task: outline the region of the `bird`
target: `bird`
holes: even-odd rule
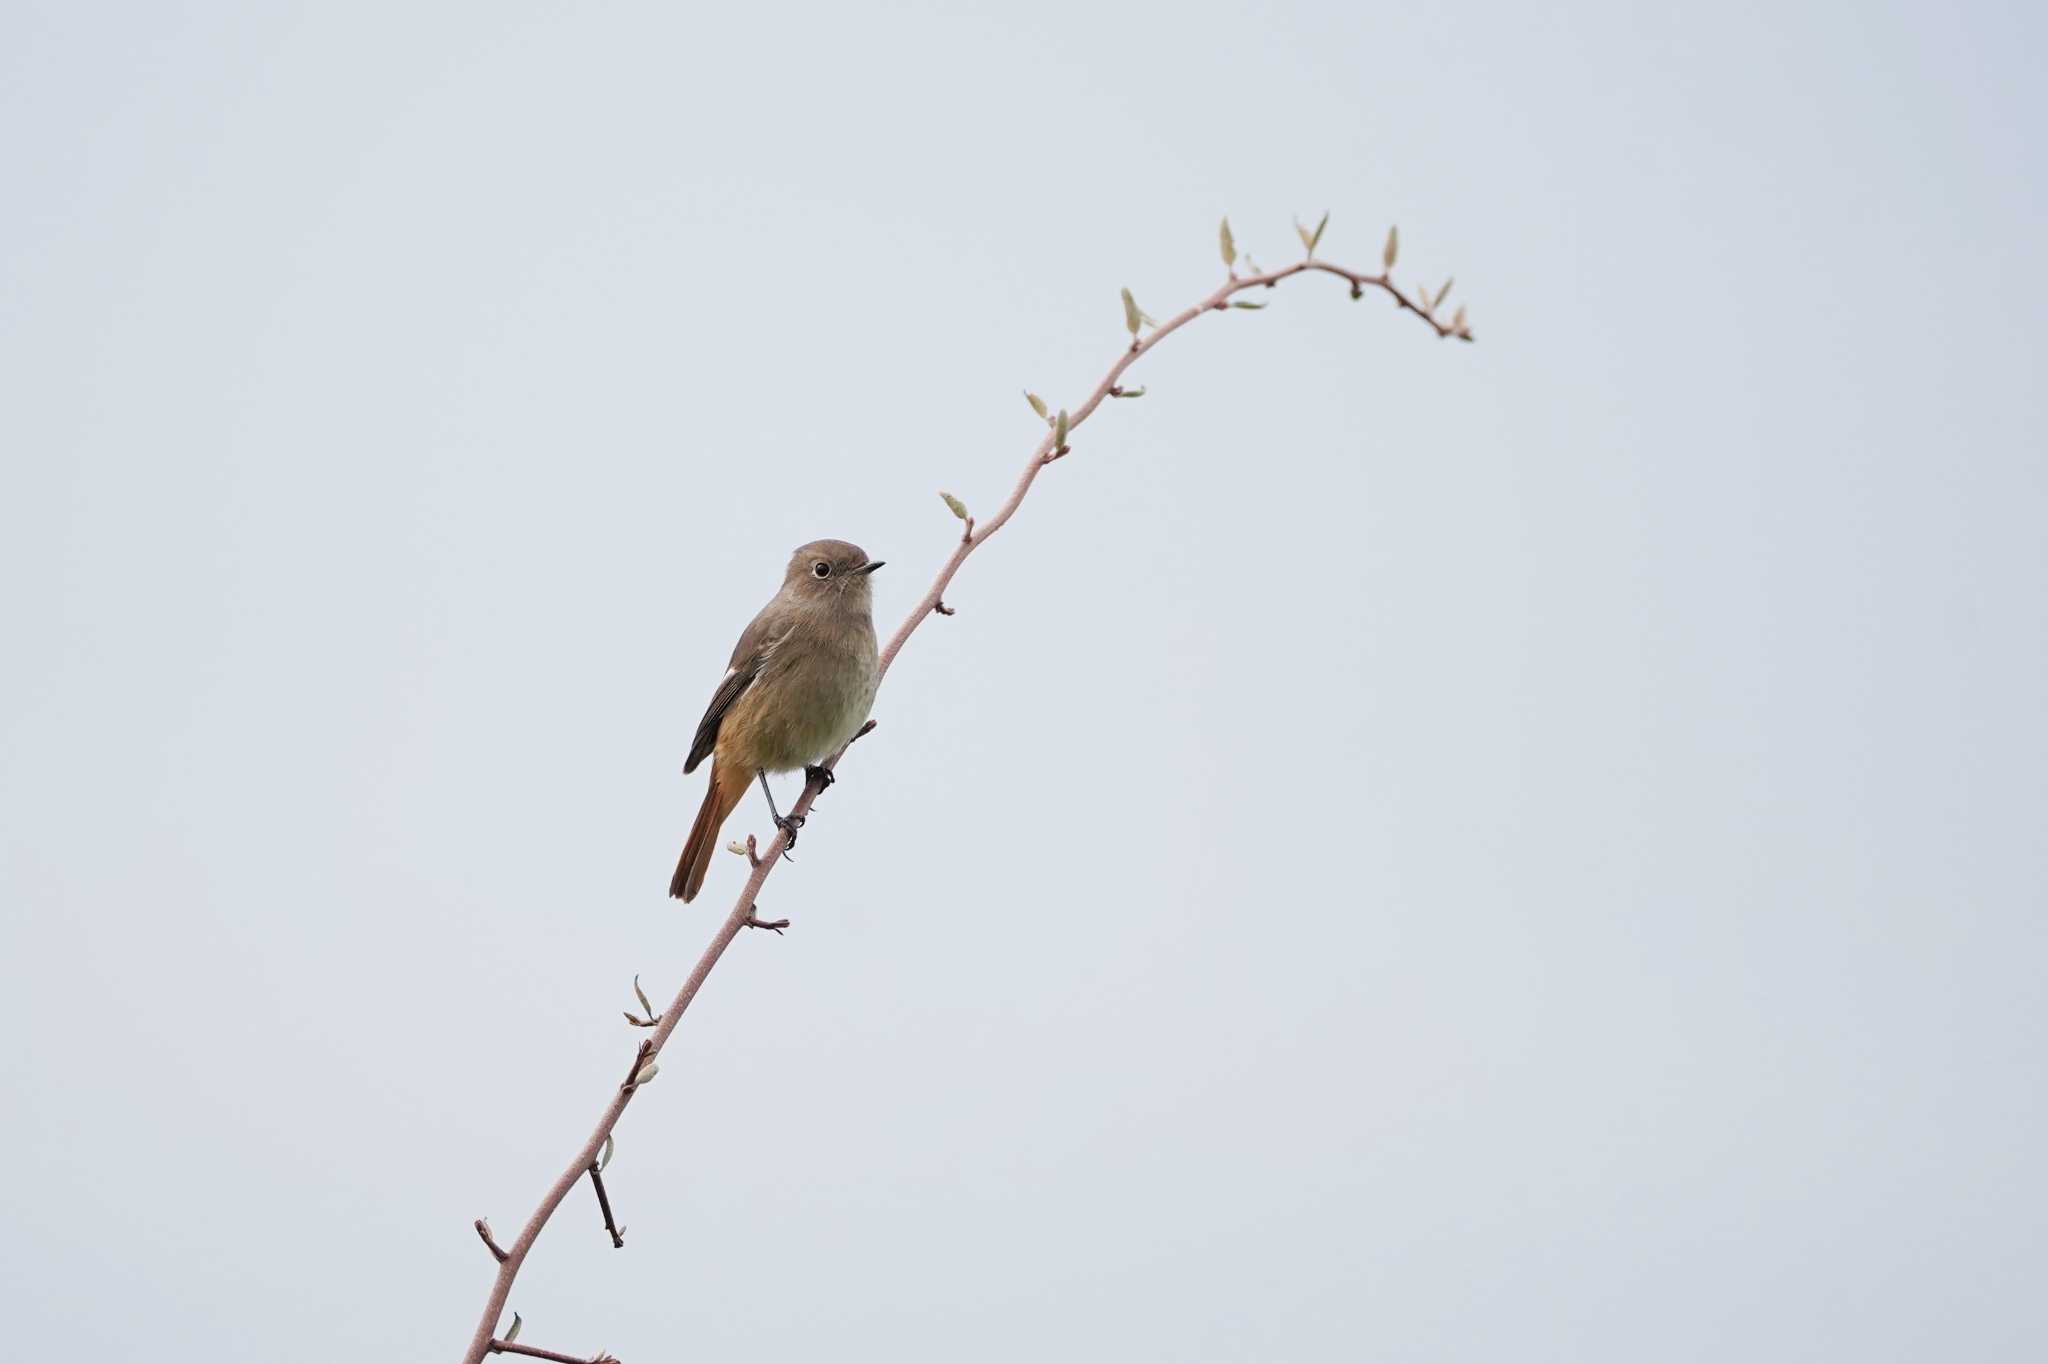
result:
[[[805,769],[807,780],[829,787],[833,774],[817,764],[849,742],[869,714],[880,676],[871,605],[871,575],[884,565],[850,542],[825,538],[798,547],[790,557],[780,590],[743,631],[698,726],[682,770],[687,776],[710,757],[709,784],[669,886],[669,896],[687,903],[699,893],[724,822],[756,779],[767,797],[773,822],[794,841],[802,820],[785,817],[776,809],[767,774]]]

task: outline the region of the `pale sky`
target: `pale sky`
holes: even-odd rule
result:
[[[2004,1361],[2048,1355],[2047,1007],[2048,670],[2042,9],[2016,5],[899,6],[11,4],[0,7],[0,436],[8,477],[0,508],[0,955],[2,1335],[8,1357],[170,1361],[454,1359],[493,1271],[470,1219],[510,1236],[589,1129],[631,1051],[631,978],[669,995],[741,885],[734,857],[687,909],[663,894],[704,780],[678,768],[730,646],[801,541],[839,536],[874,554],[883,633],[917,600],[958,534],[936,491],[993,509],[1040,432],[1019,390],[1077,404],[1122,345],[1118,288],[1165,317],[1218,283],[1217,218],[1265,265],[1298,256],[1290,218],[1332,214],[1321,255],[1367,268],[1398,221],[1403,278],[1456,283],[1480,342],[1460,347],[1316,277],[1170,338],[968,568],[891,673],[863,742],[762,900],[792,931],[738,942],[625,1119],[608,1177],[628,1246],[612,1250],[587,1187],[573,1193],[512,1295],[533,1344],[653,1361]]]

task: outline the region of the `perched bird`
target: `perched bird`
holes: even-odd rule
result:
[[[867,717],[879,680],[877,644],[872,622],[870,575],[884,565],[851,543],[827,539],[804,544],[791,556],[781,589],[741,634],[726,671],[700,722],[683,769],[689,774],[708,756],[712,757],[709,785],[672,879],[669,894],[687,903],[699,892],[725,820],[757,777],[777,827],[788,833],[792,847],[799,822],[777,812],[766,774],[804,768],[808,778],[829,786],[832,774],[815,765],[848,742]]]

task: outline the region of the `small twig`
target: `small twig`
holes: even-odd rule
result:
[[[744,922],[746,927],[773,931],[780,935],[791,923],[787,918],[769,921],[760,919],[753,908],[750,908],[748,916]]]
[[[616,1357],[604,1352],[589,1357],[577,1356],[527,1345],[522,1343],[493,1338],[488,1345],[490,1353],[507,1353],[551,1361],[555,1364],[620,1364]]]
[[[486,1220],[479,1218],[474,1221],[474,1227],[487,1248],[501,1265],[508,1257],[508,1253],[496,1243]]]
[[[877,728],[878,722],[872,718],[865,721],[848,742],[848,747]]]
[[[758,851],[757,841],[754,834],[750,833],[745,837],[745,851],[751,867],[758,867],[761,861]]]
[[[602,1176],[600,1165],[594,1161],[587,1167],[602,1213],[606,1230],[610,1235],[615,1248],[623,1248],[622,1230],[616,1225]]]

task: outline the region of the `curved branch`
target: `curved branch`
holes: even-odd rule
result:
[[[1440,336],[1472,341],[1469,330],[1437,321],[1430,310],[1407,297],[1385,274],[1368,275],[1312,259],[1251,276],[1233,276],[1211,294],[1156,327],[1149,336],[1131,343],[1081,406],[1071,411],[1067,422],[1069,434],[1087,420],[1109,395],[1127,369],[1169,335],[1208,311],[1225,309],[1231,296],[1246,289],[1274,286],[1286,278],[1314,269],[1348,280],[1356,293],[1368,287],[1382,289],[1403,309],[1413,313]],[[937,609],[952,578],[966,558],[1009,520],[1029,491],[1040,470],[1057,456],[1051,432],[1037,446],[1007,500],[992,517],[972,531],[955,549],[925,597],[881,650],[880,665],[884,674],[916,628]]]
[[[523,1262],[557,1208],[577,1182],[593,1169],[601,1149],[639,1087],[632,1078],[660,1052],[733,939],[756,919],[756,900],[789,839],[781,830],[759,855],[733,906],[641,1048],[626,1083],[615,1088],[592,1133],[545,1195],[501,1260],[492,1288],[463,1363],[480,1364],[488,1352],[507,1347],[493,1336]],[[1412,300],[1385,274],[1365,274],[1310,257],[1288,266],[1244,276],[1233,274],[1218,288],[1127,346],[1084,402],[1068,414],[1068,435],[1096,411],[1128,369],[1166,338],[1206,312],[1225,310],[1232,295],[1254,288],[1271,288],[1287,278],[1315,270],[1349,281],[1354,298],[1370,287],[1381,290],[1443,338],[1474,339],[1462,322],[1440,323],[1427,299]],[[924,596],[880,651],[879,670],[884,676],[919,624],[942,609],[943,593],[965,560],[1009,521],[1027,495],[1041,470],[1064,452],[1051,429],[1034,449],[1007,499],[986,522],[971,523]],[[810,781],[789,814],[799,824],[823,788]],[[848,744],[821,764],[832,770],[854,742],[874,727],[871,720]],[[753,838],[748,837],[748,854],[754,856]]]

